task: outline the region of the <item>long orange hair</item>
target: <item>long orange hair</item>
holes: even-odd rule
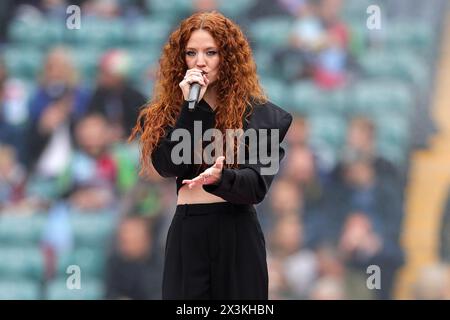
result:
[[[265,103],[267,99],[259,83],[250,45],[240,28],[232,21],[216,11],[196,13],[181,22],[180,26],[172,33],[163,48],[159,62],[158,79],[155,85],[152,99],[140,112],[137,122],[129,138],[129,142],[140,134],[140,145],[141,149],[140,160],[142,166],[140,174],[147,174],[151,168],[151,155],[168,126],[174,126],[184,100],[179,85],[188,69],[185,59],[185,49],[190,36],[195,30],[202,29],[208,31],[216,42],[218,48],[220,60],[219,71],[215,85],[217,94],[217,102],[215,122],[215,128],[220,129],[223,135],[226,129],[242,129],[244,115],[249,115],[253,104]],[[225,164],[226,167],[235,167],[235,164]],[[235,147],[234,152],[236,158],[237,151]]]

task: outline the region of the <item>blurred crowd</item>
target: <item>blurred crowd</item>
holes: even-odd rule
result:
[[[79,263],[87,281],[82,298],[106,299],[160,299],[160,294],[165,236],[176,205],[175,181],[161,178],[156,172],[146,179],[139,177],[138,147],[136,142],[126,142],[140,109],[151,96],[157,62],[141,65],[126,48],[118,46],[102,47],[93,76],[88,77],[77,63],[77,51],[63,43],[53,43],[44,49],[44,57],[38,64],[38,71],[30,81],[10,71],[7,58],[0,58],[0,261],[4,252],[22,252],[13,237],[9,243],[2,234],[2,225],[19,217],[12,227],[38,215],[43,221],[38,236],[23,247],[37,247],[42,258],[38,276],[17,272],[14,276],[37,280],[39,293],[35,298],[65,298],[71,296],[57,285],[65,282],[67,265]],[[318,130],[303,106],[279,105],[294,114],[294,120],[285,142],[287,155],[266,199],[256,206],[267,244],[271,299],[392,299],[396,276],[406,259],[400,240],[404,212],[404,192],[407,181],[408,147],[401,152],[406,161],[396,162],[378,151],[379,124],[370,113],[346,113],[340,140],[332,139],[337,151],[331,157],[321,143],[313,143]],[[249,31],[251,44],[263,54],[269,44],[262,42],[267,37],[286,37],[284,45],[276,45],[264,61],[257,55],[258,71],[282,82],[299,83],[308,82],[323,95],[328,95],[358,80],[362,73],[355,55],[364,48],[380,46],[381,40],[373,36],[361,44],[342,15],[346,0],[289,0],[229,1],[199,0],[186,1],[104,0],[37,0],[33,1],[2,1],[0,34],[1,48],[8,49],[13,41],[10,37],[13,22],[23,19],[67,19],[66,7],[70,4],[80,5],[83,19],[139,20],[151,15],[165,13],[173,26],[190,12],[217,9],[227,13]],[[253,29],[255,20],[263,21],[275,16],[292,21],[289,34],[267,34],[260,37]],[[373,291],[367,287],[368,269],[373,264],[381,269],[381,288]],[[424,273],[424,280],[446,274],[445,267],[437,266],[438,272]],[[0,266],[0,283],[9,281],[8,267]],[[164,4],[174,2],[179,10],[172,12],[164,11]],[[442,291],[442,277],[432,289]],[[389,1],[380,1],[387,6],[396,7]],[[278,93],[269,89],[269,97]]]

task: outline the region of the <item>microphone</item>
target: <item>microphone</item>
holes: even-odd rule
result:
[[[189,92],[188,100],[187,100],[189,104],[188,105],[188,110],[192,112],[193,111],[194,111],[199,99],[200,91],[201,87],[199,83],[195,82],[191,84]]]

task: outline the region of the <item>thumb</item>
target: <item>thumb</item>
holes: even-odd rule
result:
[[[217,158],[215,163],[214,166],[214,167],[220,169],[220,171],[223,167],[224,162],[225,158],[224,156],[221,156]]]

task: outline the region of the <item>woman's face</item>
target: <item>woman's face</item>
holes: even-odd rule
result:
[[[209,32],[200,29],[193,32],[186,46],[185,55],[186,62],[188,69],[196,68],[206,72],[208,80],[212,83],[216,80],[218,75],[220,58],[219,57],[218,47],[215,41]]]

